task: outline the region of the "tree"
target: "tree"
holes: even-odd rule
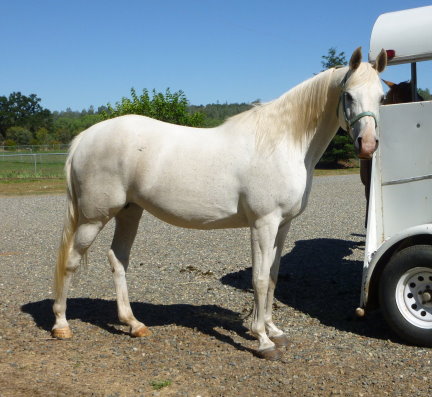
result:
[[[252,102],[252,104],[241,103],[221,104],[218,103],[214,104],[201,105],[197,106],[196,105],[192,105],[188,107],[190,111],[195,112],[199,112],[205,115],[205,119],[204,123],[205,127],[213,127],[217,126],[221,124],[228,118],[237,114],[245,111],[250,109],[253,105],[259,103],[258,99],[257,101]]]
[[[347,65],[347,61],[345,57],[345,53],[343,52],[338,53],[340,54],[336,54],[336,48],[332,47],[328,50],[328,54],[321,57],[323,59],[321,62],[323,69],[323,71],[337,66],[345,66]]]
[[[164,94],[153,90],[151,98],[146,88],[139,97],[134,88],[131,88],[131,99],[124,97],[113,107],[108,103],[107,110],[102,112],[103,118],[111,118],[128,114],[138,114],[154,118],[163,121],[171,123],[198,127],[203,125],[204,119],[204,115],[198,112],[192,113],[188,111],[188,101],[183,91],[172,93],[168,87]]]
[[[74,112],[70,109],[64,112],[55,112],[53,116],[52,137],[56,142],[69,143],[77,134],[95,124],[98,122],[103,120],[103,115],[95,113],[93,115],[90,107],[89,111]]]
[[[44,109],[40,104],[41,99],[34,94],[27,96],[23,95],[19,92],[13,92],[8,97],[0,96],[0,137],[6,138],[6,131],[11,127],[23,127],[33,134],[40,128],[49,128],[52,121],[52,117],[51,113],[48,109]]]
[[[352,142],[346,131],[341,128],[340,127],[335,136],[330,143],[318,164],[318,167],[335,167],[339,166],[341,162],[349,160],[355,157],[354,147]],[[332,47],[328,50],[328,54],[321,57],[323,60],[321,61],[322,67],[326,70],[333,67],[340,66],[346,66],[348,63],[345,57],[345,52],[340,52],[337,54],[336,48]]]
[[[418,90],[418,94],[426,101],[428,101],[432,99],[432,96],[430,92],[429,88],[423,89],[419,88]]]
[[[36,131],[34,139],[35,140],[35,144],[40,145],[45,145],[50,144],[53,139],[49,132],[46,128],[42,127],[43,128],[40,128]]]

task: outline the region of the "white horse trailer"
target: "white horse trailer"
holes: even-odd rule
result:
[[[364,264],[360,307],[356,310],[359,316],[363,316],[368,308],[380,307],[386,320],[394,331],[406,342],[424,346],[432,346],[432,101],[424,101],[380,106],[379,146],[373,160]],[[369,60],[373,62],[383,47],[388,53],[388,65],[411,63],[412,99],[416,98],[417,84],[416,62],[432,60],[432,6],[382,14],[375,23],[371,37]]]

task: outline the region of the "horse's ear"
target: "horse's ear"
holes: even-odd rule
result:
[[[349,66],[351,70],[355,70],[360,66],[362,59],[362,52],[361,47],[358,47],[353,53],[350,60],[349,65]]]
[[[395,83],[388,81],[387,81],[383,79],[381,80],[390,88],[394,86],[395,84]]]
[[[387,54],[385,50],[383,48],[377,57],[374,66],[373,66],[377,71],[379,73],[383,72],[387,65]]]

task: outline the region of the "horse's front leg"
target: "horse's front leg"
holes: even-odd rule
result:
[[[252,261],[252,282],[254,290],[254,304],[253,317],[251,331],[259,340],[259,347],[257,353],[259,357],[271,360],[277,360],[281,358],[281,353],[277,348],[275,344],[269,337],[266,332],[266,321],[267,302],[270,280],[270,272],[276,253],[276,246],[275,242],[280,222],[280,218],[273,215],[269,215],[255,221],[251,229]]]
[[[290,226],[290,221],[280,226],[276,237],[275,246],[275,254],[270,271],[270,277],[266,301],[265,324],[266,330],[270,340],[274,342],[277,347],[286,347],[288,344],[288,339],[284,333],[273,323],[272,316],[274,293],[276,286],[278,277],[281,255],[286,237]]]

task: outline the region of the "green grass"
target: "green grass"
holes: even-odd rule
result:
[[[27,180],[33,178],[63,178],[63,173],[64,163],[66,158],[66,154],[44,156],[45,153],[37,154],[34,156],[20,156],[19,154],[13,153],[14,157],[5,157],[0,155],[0,179],[23,179]]]
[[[151,381],[150,384],[152,386],[153,390],[160,390],[163,388],[168,386],[172,384],[172,381],[170,380],[163,380],[161,381]]]

